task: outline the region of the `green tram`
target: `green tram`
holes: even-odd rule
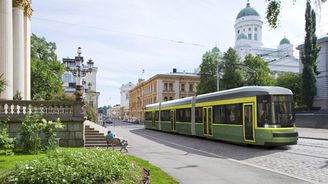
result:
[[[145,106],[145,128],[168,132],[202,137],[238,143],[271,146],[280,146],[297,144],[298,137],[298,133],[295,126],[295,121],[293,113],[293,93],[288,89],[280,87],[258,86],[249,86],[211,93],[153,104]]]

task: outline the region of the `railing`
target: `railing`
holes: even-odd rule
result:
[[[26,114],[39,114],[43,117],[49,120],[53,120],[59,118],[62,120],[80,120],[84,118],[82,107],[83,103],[78,102],[44,101],[22,101],[4,100],[0,100],[0,120],[5,120],[9,118],[10,121],[21,120],[24,118]]]

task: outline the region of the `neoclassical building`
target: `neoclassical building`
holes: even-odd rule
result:
[[[136,86],[131,82],[127,82],[129,83],[123,84],[120,88],[120,104],[123,116],[122,115],[123,120],[127,120],[128,119],[130,115],[129,114],[129,98],[130,98],[129,94],[129,90],[133,89]]]
[[[30,100],[30,93],[31,89],[30,78],[30,37],[31,33],[30,28],[30,24],[32,13],[31,0],[1,0],[0,3],[0,76],[2,73],[6,83],[6,87],[5,91],[0,94],[0,99],[4,99],[11,100],[15,94],[15,93],[20,92],[23,100]]]
[[[147,80],[139,79],[135,87],[129,91],[129,103],[130,117],[131,119],[143,122],[144,120],[144,107],[149,104],[155,103],[187,97],[196,95],[197,86],[200,80],[200,76],[194,73],[177,72],[177,70],[173,68],[173,72],[166,74],[158,74],[154,76]]]
[[[236,18],[235,25],[234,24],[235,32],[235,48],[241,59],[243,60],[246,55],[250,54],[259,56],[263,58],[267,62],[273,76],[276,77],[281,73],[288,72],[299,73],[299,62],[297,58],[293,54],[293,46],[287,38],[285,37],[281,40],[276,48],[267,48],[263,47],[262,38],[262,30],[263,22],[258,12],[247,3],[246,7],[239,12]]]

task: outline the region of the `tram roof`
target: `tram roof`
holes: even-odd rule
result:
[[[292,91],[286,88],[274,86],[244,86],[246,87],[241,87],[222,91],[204,94],[196,96],[196,103],[198,103],[217,100],[222,100],[236,98],[240,98],[253,96],[264,95],[293,95]],[[160,103],[151,104],[146,106],[146,109],[159,108],[160,104],[161,106],[162,107],[173,106],[189,104],[191,103],[193,97],[188,97],[186,98],[178,99],[164,102]]]

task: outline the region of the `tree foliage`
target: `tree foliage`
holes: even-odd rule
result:
[[[241,63],[239,57],[237,53],[233,48],[229,48],[227,52],[224,53],[223,61],[220,65],[220,68],[223,74],[222,78],[220,81],[220,86],[222,86],[222,89],[229,89],[243,86],[244,82],[243,77],[243,70],[241,69],[240,68]]]
[[[279,75],[277,79],[276,80],[276,86],[279,86],[284,87],[289,89],[293,92],[294,96],[294,106],[297,107],[301,104],[301,81],[302,79],[300,74],[292,73],[285,73],[280,75]]]
[[[216,71],[217,65],[216,67],[217,62],[218,54],[217,52],[213,52],[207,51],[203,56],[202,63],[200,66],[200,73],[199,71],[200,77],[200,82],[197,87],[197,94],[202,94],[216,91],[217,90],[216,81],[217,72]]]
[[[305,20],[306,20],[305,28],[306,34],[304,44],[304,51],[301,57],[302,65],[303,63],[302,84],[302,103],[307,106],[308,110],[312,107],[315,95],[316,95],[316,76],[318,72],[316,64],[317,66],[316,60],[318,56],[320,49],[317,45],[317,38],[315,34],[316,29],[316,25],[315,23],[316,19],[314,11],[311,7],[309,0],[308,0],[306,4]]]
[[[244,63],[245,67],[243,67],[245,71],[245,81],[244,85],[249,85],[264,86],[268,86],[273,85],[274,81],[270,74],[270,70],[268,67],[268,63],[264,61],[261,57],[257,56],[247,55],[245,58]]]
[[[35,99],[35,97],[41,98],[45,100],[50,100],[54,95],[63,91],[62,80],[62,76],[65,70],[64,65],[57,61],[57,56],[55,52],[56,48],[56,44],[53,42],[47,42],[45,38],[41,38],[36,36],[37,35],[32,34],[31,39],[31,90],[32,98]]]
[[[281,8],[282,10],[281,4],[281,0],[268,0],[268,4],[266,14],[266,18],[268,22],[270,27],[273,28],[277,28],[279,21],[279,17],[281,14]],[[324,3],[328,0],[315,0],[316,5],[321,6],[321,3]],[[296,0],[291,0],[294,2],[296,2]]]
[[[6,86],[6,82],[4,78],[3,79],[3,74],[0,74],[0,94],[4,91]]]

